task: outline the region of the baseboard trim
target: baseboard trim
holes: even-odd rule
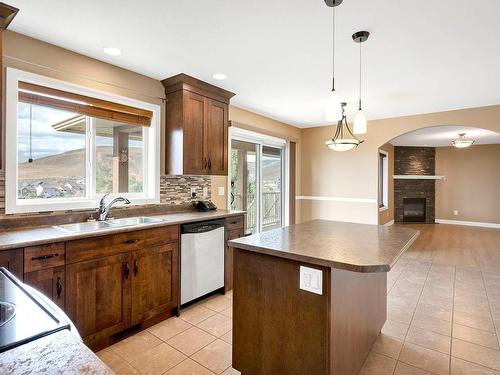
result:
[[[500,224],[494,223],[468,221],[450,220],[446,219],[436,219],[435,221],[436,223],[445,224],[456,225],[473,226],[480,227],[493,228],[500,229]]]
[[[392,220],[388,222],[384,224],[382,225],[384,226],[392,226],[394,224],[394,220]]]
[[[303,200],[324,201],[346,202],[363,203],[377,203],[377,200],[372,198],[352,198],[342,197],[320,196],[296,196],[296,200]]]

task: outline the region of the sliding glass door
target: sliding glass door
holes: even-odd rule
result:
[[[235,136],[233,132],[231,136],[230,181],[230,209],[247,211],[246,232],[256,233],[277,228],[284,226],[284,198],[285,165],[284,161],[285,141],[275,141],[270,145],[258,137],[253,136],[247,132],[238,132]]]

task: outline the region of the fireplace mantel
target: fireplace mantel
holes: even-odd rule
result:
[[[446,178],[446,176],[429,175],[393,175],[393,178],[396,179],[412,179],[431,180],[445,180]]]

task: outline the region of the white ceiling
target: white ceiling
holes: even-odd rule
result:
[[[436,147],[451,146],[452,140],[458,138],[458,133],[466,133],[465,138],[469,140],[475,140],[475,144],[500,144],[500,134],[484,129],[470,127],[456,126],[437,126],[416,130],[402,135],[389,142],[396,146],[421,146]]]
[[[330,88],[331,74],[331,11],[322,0],[213,0],[209,1],[137,0],[85,0],[11,0],[7,2],[22,9],[11,25],[11,29],[134,71],[159,79],[183,72],[219,85],[236,93],[233,104],[301,127],[323,125],[323,106]],[[428,1],[402,0],[346,0],[337,10],[336,87],[341,98],[349,103],[349,118],[356,109],[358,78],[358,48],[351,39],[352,32],[365,29],[373,33],[364,45],[364,105],[368,119],[382,118],[496,104],[500,104],[500,79],[498,37],[500,33],[500,0],[450,0]],[[104,46],[119,47],[123,53],[120,57],[106,56],[102,50]],[[226,73],[228,79],[221,82],[213,80],[212,73]]]

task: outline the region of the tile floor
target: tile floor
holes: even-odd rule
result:
[[[463,231],[458,227],[441,225],[419,227],[422,231],[421,237],[397,263],[388,275],[388,319],[372,349],[360,374],[381,375],[500,375],[500,231],[488,232],[481,229]],[[172,318],[97,353],[99,357],[118,374],[164,374],[168,375],[189,374],[240,374],[231,365],[232,294],[214,297],[182,311],[181,318]],[[467,247],[467,238],[479,236],[483,242],[483,248],[478,247],[476,252]],[[443,236],[454,239],[444,247],[435,239]]]

